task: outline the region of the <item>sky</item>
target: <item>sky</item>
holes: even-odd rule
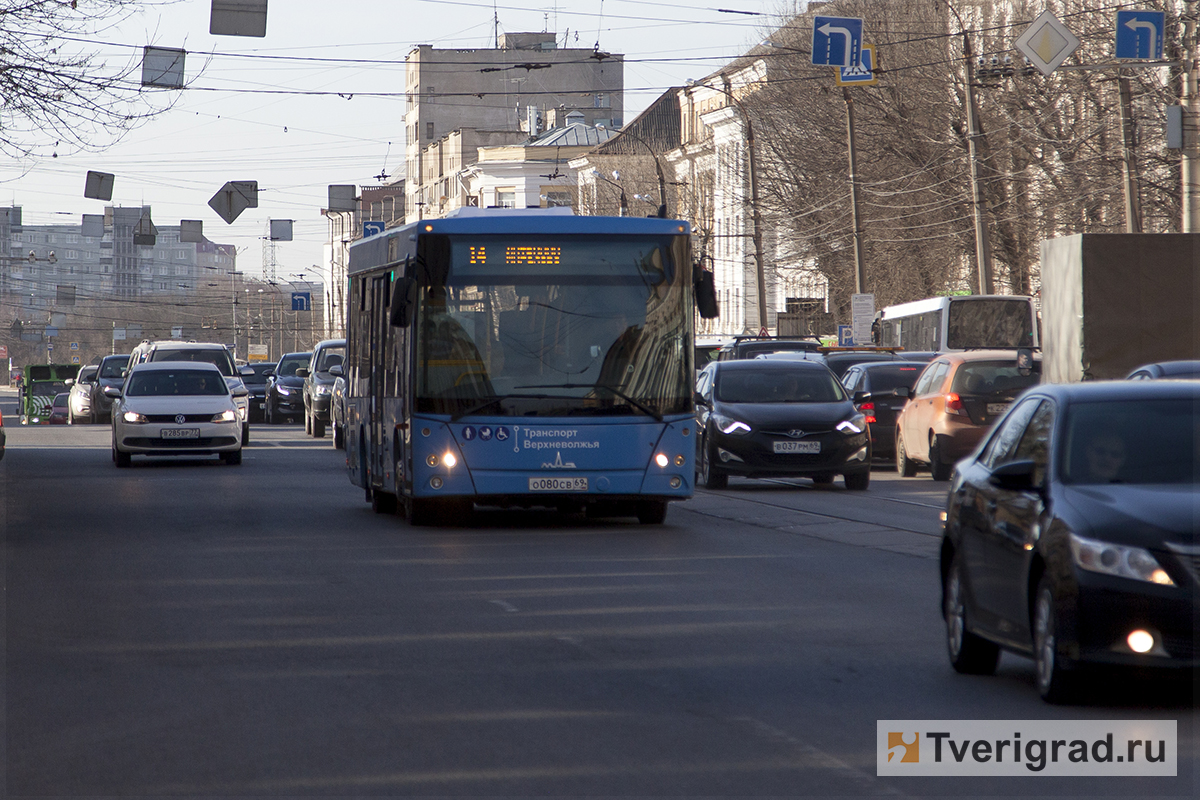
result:
[[[82,214],[101,214],[106,205],[151,206],[155,225],[178,225],[181,219],[201,220],[206,238],[238,247],[238,270],[260,276],[270,219],[293,219],[293,241],[275,243],[276,277],[318,280],[328,225],[321,214],[330,184],[376,185],[378,175],[399,176],[404,170],[404,57],[418,43],[446,49],[492,47],[497,17],[500,33],[555,30],[563,44],[625,54],[625,122],[630,121],[666,89],[707,75],[763,39],[787,0],[713,0],[712,5],[674,0],[345,0],[333,4],[311,0],[269,0],[266,38],[209,35],[210,0],[177,0],[146,5],[144,11],[76,46],[95,53],[111,67],[140,61],[143,45],[186,49],[185,90],[147,89],[146,100],[169,109],[101,152],[72,153],[47,138],[32,157],[19,160],[0,158],[0,206],[21,205],[25,225],[77,224]],[[228,224],[207,205],[210,198],[228,181],[255,180],[260,188],[259,204]],[[88,170],[116,175],[111,203],[82,196]]]

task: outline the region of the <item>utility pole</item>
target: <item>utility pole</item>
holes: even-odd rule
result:
[[[1131,86],[1128,77],[1119,76],[1118,81],[1123,149],[1123,160],[1122,167],[1125,207],[1126,233],[1141,233],[1140,189],[1134,150],[1134,123],[1132,112]]]
[[[849,177],[851,186],[852,216],[855,267],[855,294],[867,293],[867,288],[862,240],[862,231],[859,213],[859,189],[856,164],[855,129],[854,103],[848,87],[843,87],[843,95],[847,111],[847,137],[849,168]]]
[[[1182,233],[1200,233],[1200,96],[1197,84],[1197,19],[1198,9],[1197,0],[1186,0],[1185,12],[1182,16],[1184,60],[1182,74],[1182,91],[1181,102],[1183,113],[1183,145],[1181,161],[1182,202]]]
[[[966,86],[967,139],[975,232],[976,255],[978,278],[978,290],[980,294],[994,294],[989,236],[984,199],[980,182],[977,148],[977,139],[982,135],[978,119],[979,115],[975,94],[975,78],[974,61],[968,32],[964,29],[962,33],[966,66]]]

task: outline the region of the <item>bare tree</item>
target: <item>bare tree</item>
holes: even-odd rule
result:
[[[149,6],[165,4],[138,0],[0,0],[0,152],[17,157],[43,152],[102,150],[145,120],[169,108],[169,103],[152,103],[140,84],[141,48],[133,48],[124,63],[113,64],[99,54],[103,38],[124,21]]]

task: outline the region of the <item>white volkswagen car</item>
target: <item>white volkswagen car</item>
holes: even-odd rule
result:
[[[132,368],[121,388],[107,387],[104,393],[114,399],[112,417],[112,457],[118,467],[130,467],[132,455],[169,456],[218,455],[227,465],[241,464],[241,420],[235,400],[238,393],[247,394],[244,386],[230,387],[216,366],[202,362],[145,362]]]

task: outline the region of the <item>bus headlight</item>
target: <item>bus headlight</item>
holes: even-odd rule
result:
[[[658,453],[655,457],[655,462],[660,468],[664,468],[668,466],[669,462],[669,458],[663,453]]]
[[[455,467],[457,463],[457,459],[452,452],[446,452],[442,458],[443,465],[451,469]]]

